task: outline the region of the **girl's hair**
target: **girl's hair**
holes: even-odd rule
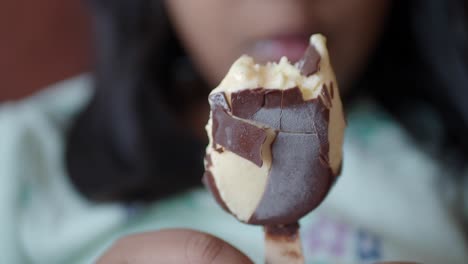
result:
[[[203,167],[203,146],[179,125],[175,117],[191,94],[177,92],[173,84],[175,63],[181,52],[174,35],[163,7],[163,1],[143,0],[128,1],[124,0],[91,0],[90,5],[94,19],[96,42],[95,94],[89,105],[79,116],[69,132],[66,154],[66,161],[69,174],[76,188],[88,198],[99,201],[114,200],[132,201],[157,199],[199,183]]]
[[[357,92],[364,92],[371,95],[376,99],[408,129],[416,141],[430,147],[432,152],[437,155],[447,155],[447,150],[459,152],[461,157],[468,157],[468,140],[465,136],[468,126],[468,2],[455,0],[414,0],[410,1],[394,1],[393,12],[389,19],[385,33],[367,71],[363,76]],[[438,126],[443,130],[437,131]]]
[[[179,110],[188,105],[189,99],[201,95],[195,90],[174,87],[175,83],[184,79],[177,76],[184,61],[184,54],[178,43],[163,6],[164,1],[144,0],[127,1],[123,0],[92,0],[90,5],[94,14],[97,45],[97,67],[95,73],[95,95],[85,111],[80,114],[69,133],[66,157],[68,172],[77,189],[87,197],[96,200],[140,201],[156,199],[198,184],[203,172],[203,146],[178,125],[176,116]],[[468,146],[466,136],[468,121],[468,79],[467,4],[462,0],[423,0],[401,1],[395,0],[385,31],[368,69],[354,91],[371,95],[391,113],[423,144],[433,140],[435,136],[444,139],[433,150],[443,159],[448,152],[459,153],[458,157],[468,157]],[[422,110],[431,112],[443,124],[437,134],[425,133],[435,130],[425,128],[429,121],[416,118],[415,112]],[[454,179],[463,173],[455,173]]]

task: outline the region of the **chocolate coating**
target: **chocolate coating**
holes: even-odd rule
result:
[[[245,119],[251,119],[255,113],[257,113],[265,104],[265,91],[261,87],[256,89],[247,89],[231,94],[232,114],[235,116]]]
[[[265,231],[265,234],[271,238],[269,239],[285,239],[294,240],[299,235],[298,233],[300,226],[298,222],[290,224],[282,225],[267,225],[264,227]]]
[[[213,134],[214,142],[259,165],[261,160],[261,147],[266,137],[265,130],[239,120],[241,118],[275,129],[278,133],[272,145],[272,166],[270,170],[265,191],[257,208],[248,223],[269,225],[293,223],[319,205],[326,195],[335,177],[330,167],[327,153],[329,149],[328,135],[329,109],[331,105],[330,95],[329,91],[323,91],[321,97],[305,101],[299,88],[295,87],[284,91],[259,88],[251,90],[243,90],[232,94],[231,113],[226,112],[226,101],[220,99],[220,95],[216,95],[217,100],[211,100],[213,112]],[[212,182],[207,182],[210,189],[216,188]],[[231,131],[229,136],[225,131]]]
[[[232,152],[254,163],[260,168],[263,164],[261,153],[261,148],[267,137],[266,130],[241,120],[234,118],[226,112],[226,110],[220,107],[215,107],[212,111],[212,115],[213,123],[212,128],[213,142],[215,146],[219,145]]]
[[[320,155],[320,140],[316,134],[296,134],[279,132],[279,133],[272,147],[272,155],[273,157],[272,166],[264,195],[259,204],[257,209],[249,222],[253,224],[284,224],[293,223],[316,207],[322,201],[329,189],[332,174],[329,165],[323,162],[318,158]]]
[[[309,45],[309,46],[305,53],[303,57],[299,62],[298,60],[298,67],[300,70],[302,75],[309,76],[315,73],[319,70],[319,65],[321,58],[321,56],[313,45]]]
[[[279,90],[258,88],[256,89],[248,89],[233,93],[231,97],[232,113],[235,116],[240,118],[247,119],[263,124],[275,129],[280,129],[281,111],[283,92]]]

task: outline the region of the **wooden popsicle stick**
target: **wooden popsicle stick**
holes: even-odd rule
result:
[[[291,264],[304,264],[305,262],[302,250],[302,247],[299,232],[299,223],[294,224],[273,226],[264,226],[265,238],[265,264],[282,264],[286,263]]]

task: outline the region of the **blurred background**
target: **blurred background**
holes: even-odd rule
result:
[[[258,262],[262,259],[262,234],[260,228],[242,225],[221,210],[202,186],[204,148],[207,142],[204,126],[208,117],[207,94],[222,78],[233,60],[243,52],[270,45],[273,40],[238,41],[251,27],[259,30],[255,33],[266,39],[263,28],[273,31],[280,43],[284,38],[272,24],[287,16],[269,17],[275,12],[298,12],[303,19],[295,24],[284,19],[285,31],[298,28],[300,38],[315,32],[315,20],[309,24],[305,5],[321,15],[317,20],[329,37],[330,50],[336,67],[348,119],[343,172],[323,204],[301,222],[306,257],[322,263],[368,263],[390,259],[412,260],[428,263],[468,263],[468,0],[359,1],[266,1],[128,0],[3,0],[0,6],[0,247],[9,263],[90,263],[118,238],[131,233],[172,227],[186,227],[208,232],[227,240]],[[230,42],[242,47],[252,45],[252,49],[237,49],[229,54],[217,53],[219,47]],[[217,56],[203,56],[202,49],[214,52]],[[211,47],[203,42],[208,36]],[[271,7],[272,12],[260,12]]]
[[[42,0],[40,1],[3,1],[0,5],[0,87],[0,101],[11,100],[16,100],[32,94],[42,88],[53,83],[90,70],[92,65],[93,49],[91,18],[89,7],[85,1],[73,0],[66,1],[54,0]]]

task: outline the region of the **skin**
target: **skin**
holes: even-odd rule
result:
[[[140,264],[161,263],[172,264],[185,263],[200,264],[205,263],[218,264],[241,264],[254,263],[237,249],[220,239],[205,233],[184,229],[168,229],[166,230],[137,234],[125,237],[117,241],[97,262],[98,264],[115,263],[136,263]]]
[[[363,69],[380,35],[390,4],[390,0],[342,0],[320,1],[298,0],[254,0],[231,1],[225,0],[167,0],[166,4],[170,17],[183,44],[202,76],[213,88],[221,81],[233,61],[241,55],[247,53],[262,63],[266,59],[255,49],[262,41],[287,37],[309,36],[313,33],[323,33],[327,38],[332,61],[342,91],[346,91]],[[129,236],[118,241],[101,257],[99,263],[252,263],[244,254],[227,243],[210,235],[194,231],[178,229],[152,232]],[[203,125],[206,120],[206,113],[202,116],[196,110],[197,114],[190,116],[188,120],[202,120],[195,124],[191,121],[190,126],[200,128],[200,134],[204,136]],[[207,105],[205,100],[202,105]]]
[[[354,0],[313,1],[305,0],[279,1],[261,0],[252,1],[204,0],[167,0],[166,4],[176,30],[186,49],[202,74],[212,87],[216,86],[223,77],[234,60],[244,53],[254,56],[253,51],[255,44],[262,40],[291,35],[304,35],[309,36],[313,33],[323,33],[327,38],[332,61],[341,89],[347,89],[358,75],[365,65],[382,29],[386,15],[389,9],[390,1]]]

